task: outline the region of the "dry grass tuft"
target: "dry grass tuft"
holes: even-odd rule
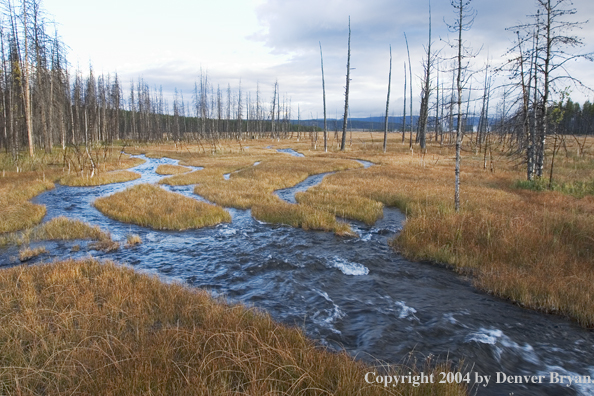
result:
[[[27,247],[19,251],[19,259],[22,263],[23,262],[27,261],[42,254],[47,253],[45,246],[41,246],[33,249]]]
[[[138,245],[142,243],[142,240],[140,236],[136,234],[128,234],[126,237],[126,247],[132,247]]]
[[[231,218],[228,212],[219,207],[200,202],[182,195],[166,191],[157,186],[146,184],[140,184],[107,197],[99,198],[94,202],[94,206],[107,216],[119,221],[146,226],[156,229],[181,230],[209,226],[224,222],[230,222]]]
[[[110,263],[104,264],[89,260],[82,262],[71,261],[26,267],[21,266],[0,271],[0,346],[0,381],[3,393],[23,395],[99,394],[218,395],[242,394],[249,395],[281,394],[286,395],[340,394],[345,395],[385,395],[386,391],[382,384],[367,384],[364,379],[367,372],[380,371],[353,359],[345,353],[332,353],[316,347],[300,330],[282,326],[262,312],[214,299],[206,292],[176,284],[164,284],[159,280]],[[406,384],[389,388],[395,394],[420,395],[466,395],[466,388],[455,384],[428,384],[417,387]],[[409,374],[409,367],[391,367],[391,374]]]
[[[186,173],[190,171],[191,169],[183,166],[163,164],[158,166],[155,172],[160,175],[177,175]]]
[[[104,173],[98,173],[92,177],[86,176],[71,175],[65,176],[60,179],[61,184],[69,186],[95,186],[108,184],[125,182],[137,179],[141,177],[139,173],[123,170]]]
[[[265,205],[254,205],[252,208],[252,214],[254,218],[270,223],[279,224],[283,224],[302,228],[306,230],[315,230],[332,231],[341,236],[357,236],[351,230],[349,224],[342,222],[338,222],[333,214],[307,206],[298,204],[292,204],[279,200],[278,202]]]

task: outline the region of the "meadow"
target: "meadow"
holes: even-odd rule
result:
[[[97,201],[95,205],[114,219],[156,228],[168,228],[160,218],[195,212],[201,227],[228,220],[222,207],[251,209],[252,216],[266,222],[335,232],[339,237],[356,238],[343,218],[372,224],[382,217],[383,206],[397,207],[407,216],[402,231],[390,242],[395,251],[410,259],[444,265],[469,277],[477,288],[524,307],[565,316],[585,327],[594,327],[594,300],[590,292],[594,279],[594,178],[594,140],[588,140],[583,151],[568,142],[556,158],[553,184],[547,178],[527,183],[522,157],[513,152],[509,137],[492,136],[489,156],[474,146],[471,134],[464,140],[461,179],[461,211],[454,211],[454,146],[430,141],[426,153],[410,150],[399,134],[390,134],[387,154],[381,149],[382,134],[358,132],[343,153],[334,146],[326,153],[310,141],[260,139],[251,142],[223,141],[213,153],[191,144],[127,145],[126,153],[180,159],[180,166],[161,168],[161,185],[195,185],[194,192],[217,204],[206,210],[186,207],[179,196],[154,185],[139,185]],[[0,372],[2,393],[53,394],[68,390],[92,394],[89,389],[103,382],[111,392],[195,393],[210,389],[212,394],[277,392],[289,394],[376,394],[384,391],[375,385],[363,386],[359,378],[369,367],[342,354],[327,352],[305,338],[301,331],[276,324],[265,314],[208,297],[208,293],[178,285],[167,285],[117,265],[85,261],[11,268],[0,271],[4,283],[1,343],[8,348]],[[100,166],[104,168],[91,178],[87,170],[76,174],[56,155],[48,159],[21,163],[21,170],[11,169],[6,158],[0,158],[4,167],[0,181],[0,245],[21,244],[23,261],[43,252],[42,247],[27,250],[30,240],[88,238],[110,243],[108,231],[67,219],[40,224],[46,209],[28,200],[68,178],[111,180],[106,174],[136,165],[139,160],[115,154]],[[317,186],[296,195],[298,204],[288,204],[273,194],[275,190],[294,186],[310,175],[333,171]],[[454,386],[447,388],[402,388],[404,394],[465,394],[466,388]],[[299,158],[276,152],[280,148],[292,148],[306,156]],[[129,235],[127,246],[142,243],[138,236]],[[376,165],[364,169],[355,159],[371,161]],[[219,215],[216,221],[200,223],[214,211]],[[387,370],[407,371],[406,366],[395,366]],[[176,224],[170,229],[185,229],[189,226]],[[203,170],[193,171],[186,166],[201,166]],[[108,294],[106,284],[118,288]],[[10,310],[20,301],[19,310]]]

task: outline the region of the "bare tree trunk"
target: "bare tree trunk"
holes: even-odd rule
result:
[[[404,144],[405,140],[406,128],[406,113],[407,87],[407,73],[406,62],[404,62],[404,98],[403,115],[402,122],[403,120],[402,131],[402,143]]]
[[[409,145],[409,149],[412,149],[412,144],[413,122],[413,116],[412,112],[413,108],[412,97],[412,69],[411,65],[409,48],[406,33],[404,33],[407,49],[408,59],[409,69],[410,91],[410,120],[411,126],[410,124]]]
[[[429,2],[429,37],[427,49],[427,59],[425,69],[423,95],[421,105],[421,109],[419,129],[419,141],[421,149],[424,151],[426,150],[426,138],[428,117],[430,90],[430,83],[432,63],[431,54],[431,8]]]
[[[321,65],[322,78],[323,94],[323,99],[324,121],[324,151],[327,152],[327,124],[326,105],[325,84],[323,65],[323,56],[322,51],[321,42],[319,42],[320,47]],[[299,130],[298,132],[298,137],[299,135]]]
[[[389,75],[388,88],[386,104],[385,122],[384,135],[383,148],[383,152],[385,153],[387,149],[387,138],[389,119],[389,104],[390,96],[391,80],[392,58],[391,49],[391,45],[390,48],[390,58]]]
[[[350,19],[349,15],[349,31],[348,44],[347,67],[346,79],[345,100],[345,108],[343,120],[343,127],[341,143],[341,151],[345,151],[346,141],[346,133],[348,117],[348,101],[349,95],[350,73],[350,42],[351,36]]]

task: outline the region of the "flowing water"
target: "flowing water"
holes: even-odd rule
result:
[[[112,220],[104,216],[91,205],[94,200],[139,183],[154,183],[163,178],[154,172],[159,164],[177,164],[176,160],[145,158],[147,162],[131,170],[141,173],[141,178],[130,182],[94,187],[73,187],[59,186],[36,197],[33,202],[46,205],[46,220],[62,215],[83,220],[109,230],[115,240],[124,241],[127,233],[139,234],[143,244],[109,253],[92,250],[88,242],[77,241],[41,242],[50,253],[32,261],[89,257],[115,260],[143,272],[157,274],[166,281],[177,281],[208,289],[214,294],[266,310],[278,321],[304,328],[308,335],[330,348],[346,350],[358,358],[373,362],[377,359],[392,363],[402,362],[410,353],[418,357],[433,355],[458,361],[463,358],[465,372],[471,372],[472,384],[477,375],[492,376],[488,386],[473,385],[471,392],[481,395],[537,395],[594,394],[593,384],[549,385],[551,372],[561,375],[594,376],[594,334],[564,319],[527,310],[478,291],[465,279],[444,268],[430,264],[409,262],[388,247],[388,242],[400,230],[405,218],[397,209],[384,208],[384,217],[373,226],[350,222],[361,238],[345,238],[324,232],[310,231],[260,222],[252,218],[249,210],[229,209],[233,222],[203,229],[178,232],[153,230]],[[543,384],[496,384],[498,371],[510,375],[543,375]],[[323,175],[314,175],[293,188],[277,192],[280,197],[294,203],[294,194],[321,182]],[[18,248],[0,248],[0,263],[4,266],[17,265]],[[193,186],[163,187],[196,199],[202,199],[193,193]]]

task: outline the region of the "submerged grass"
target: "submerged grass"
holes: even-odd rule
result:
[[[69,175],[61,178],[59,183],[69,186],[96,186],[129,181],[137,179],[141,177],[139,173],[123,170],[115,171],[97,174],[92,177],[88,176]]]
[[[88,261],[70,261],[28,267],[20,266],[0,271],[0,367],[0,388],[4,394],[33,395],[83,394],[88,395],[120,394],[197,395],[221,395],[239,394],[250,395],[386,395],[383,384],[365,382],[365,373],[384,370],[393,375],[417,374],[414,367],[383,367],[379,370],[354,360],[345,353],[333,353],[318,347],[298,329],[288,328],[273,321],[270,316],[259,311],[213,299],[207,292],[177,284],[165,284],[156,279],[113,264]],[[390,387],[390,393],[412,395],[466,395],[465,386],[456,384],[424,384],[418,387],[407,384]],[[440,371],[445,367],[434,365],[423,370],[427,374]]]
[[[140,184],[106,197],[99,198],[93,203],[96,208],[109,217],[123,222],[136,224],[156,229],[183,230],[191,228],[199,228],[213,225],[223,222],[230,222],[231,218],[228,212],[219,207],[194,200],[185,196],[167,191],[157,186],[146,184]]]

